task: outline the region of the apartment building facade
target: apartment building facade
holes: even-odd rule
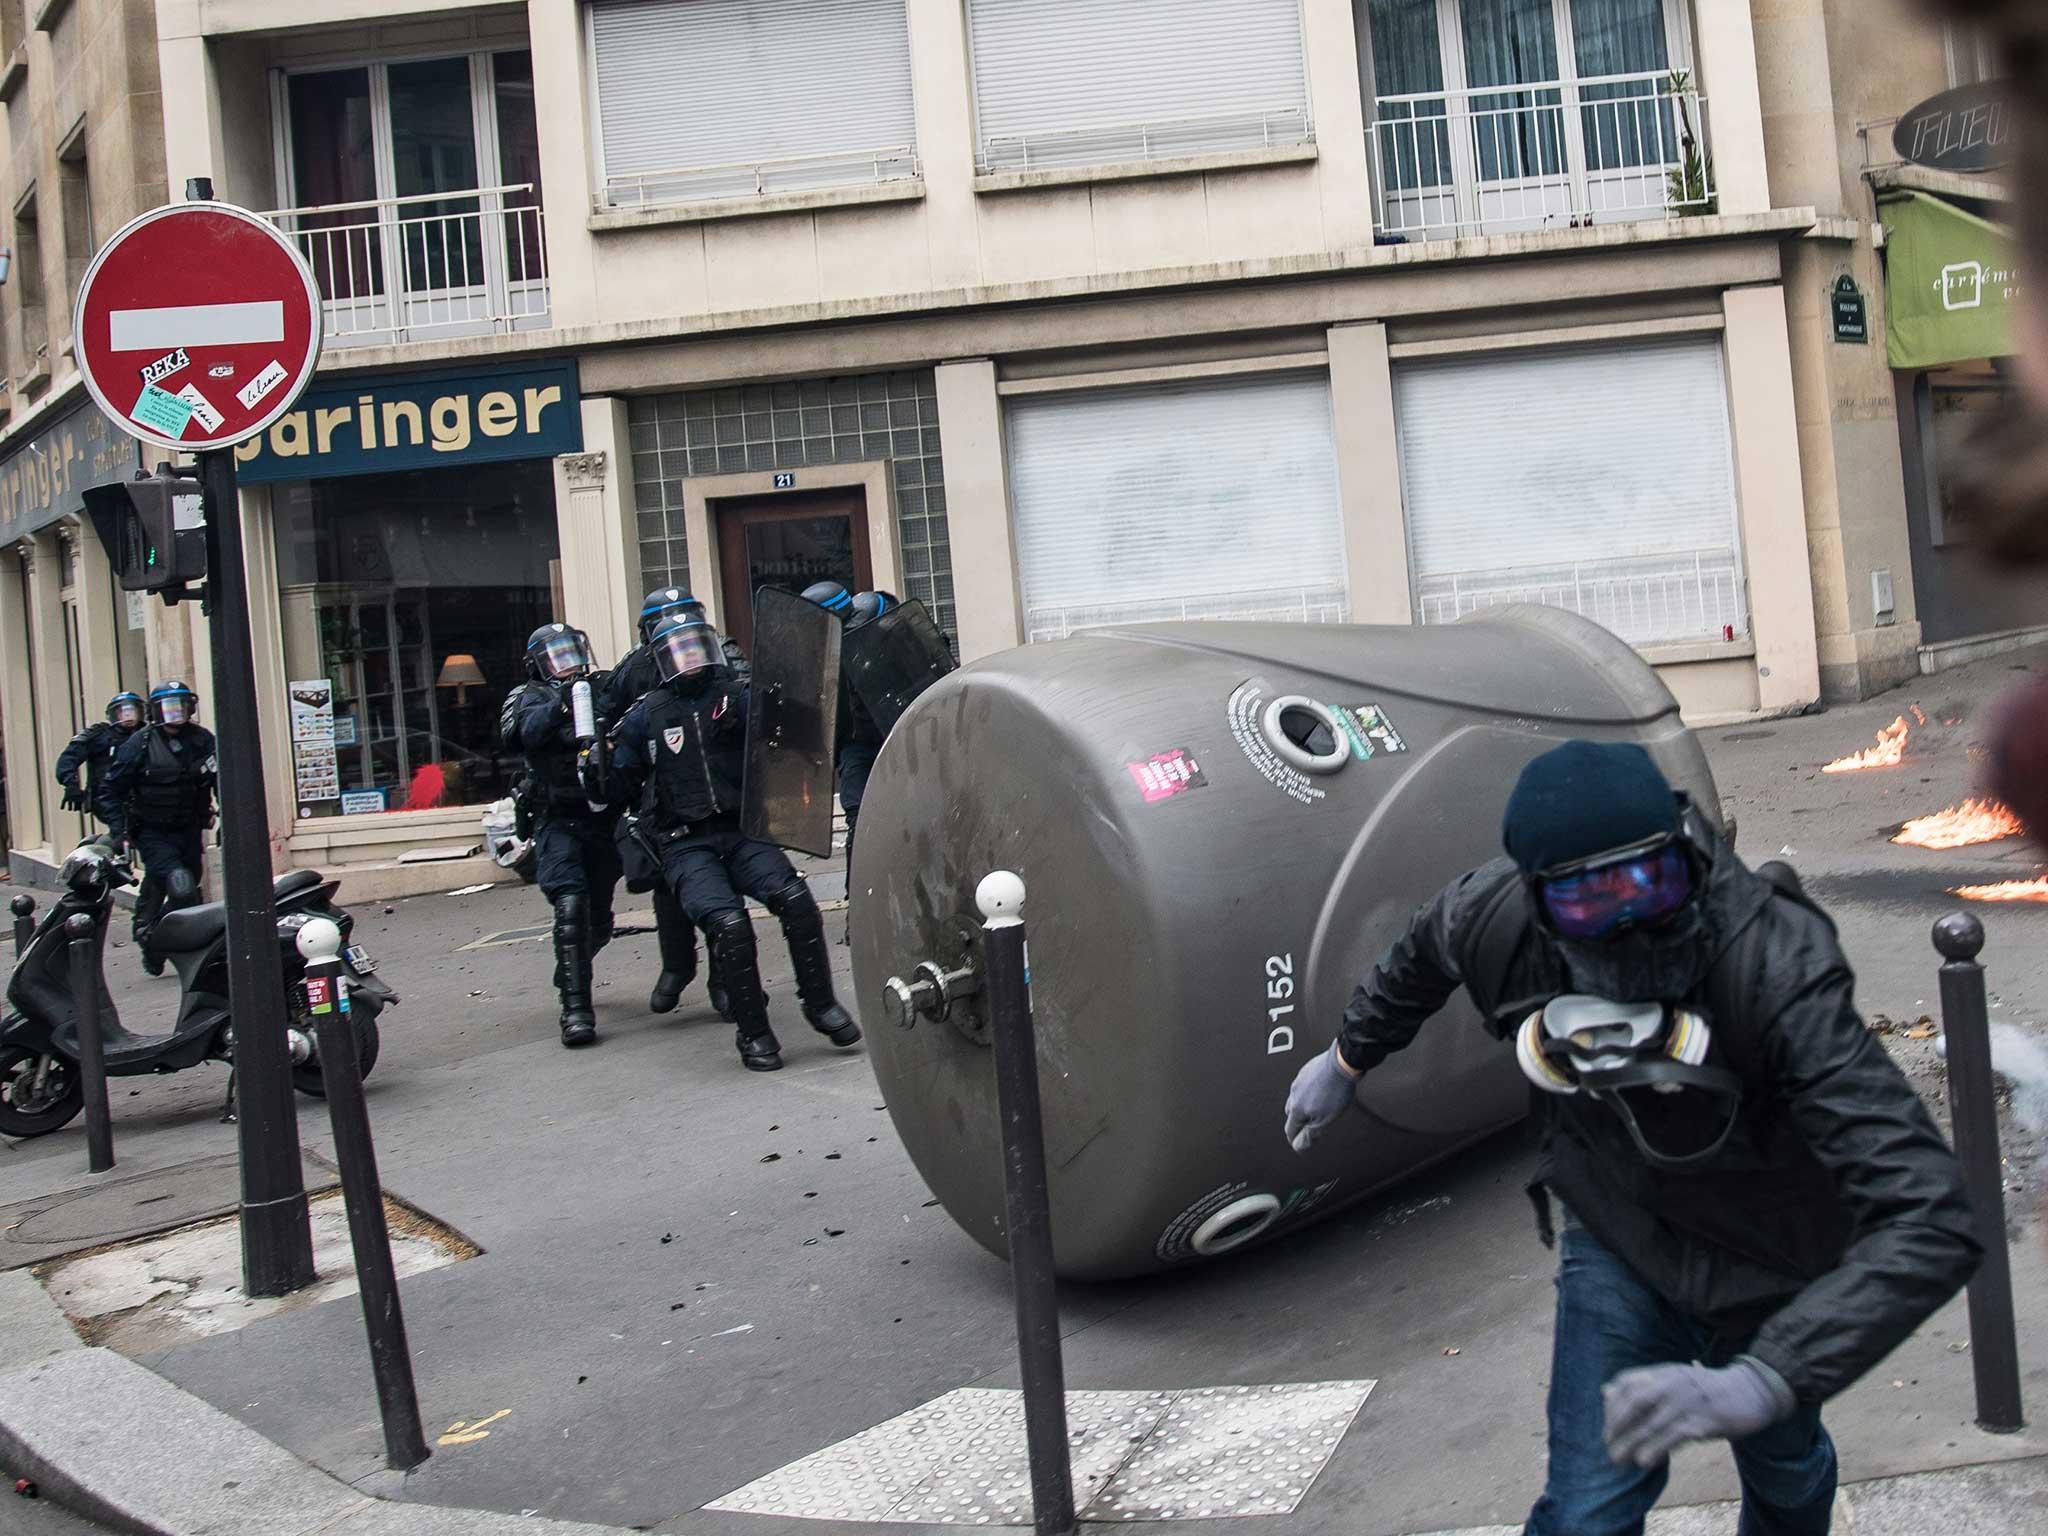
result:
[[[1737,0],[748,0],[532,0],[528,5],[346,0],[162,0],[156,17],[169,183],[198,175],[295,235],[322,285],[328,348],[315,390],[240,459],[279,862],[351,861],[474,841],[475,811],[511,773],[492,733],[527,631],[556,616],[586,627],[606,660],[630,645],[639,592],[667,581],[692,588],[744,644],[754,589],[832,576],[924,599],[966,658],[1104,623],[1184,616],[1433,624],[1509,599],[1573,606],[1641,647],[1695,718],[1739,718],[1884,685],[1918,664],[1896,419],[1890,500],[1844,498],[1850,476],[1884,477],[1883,431],[1839,406],[1849,378],[1876,400],[1882,354],[1831,355],[1806,290],[1846,267],[1882,310],[1882,285],[1830,110],[1835,189],[1773,163],[1822,144],[1780,50],[1831,46],[1832,5],[1793,40]],[[287,684],[324,678],[337,700],[332,745],[294,755]],[[204,634],[162,640],[203,672]],[[1890,573],[1893,607],[1872,608],[1877,570]]]
[[[70,314],[78,284],[100,241],[134,215],[166,199],[154,7],[145,0],[0,0],[0,208],[4,208],[4,288],[0,288],[0,684],[0,726],[4,726],[7,837],[11,849],[68,849],[92,829],[83,815],[64,810],[51,766],[72,734],[98,718],[115,692],[146,688],[151,653],[174,658],[185,621],[174,623],[168,645],[149,636],[150,610],[117,588],[97,538],[82,515],[84,487],[130,473],[141,461],[138,444],[118,431],[89,401],[72,354]]]

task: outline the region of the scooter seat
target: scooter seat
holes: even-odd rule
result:
[[[310,889],[322,883],[323,877],[320,871],[301,869],[288,872],[276,878],[274,883],[275,899],[281,901],[286,898]]]
[[[160,954],[178,954],[203,948],[223,933],[226,925],[225,903],[211,902],[182,908],[163,915],[149,935],[149,947]]]

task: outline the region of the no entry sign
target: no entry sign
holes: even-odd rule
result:
[[[292,403],[312,375],[321,348],[321,305],[315,278],[286,235],[245,209],[217,202],[194,201],[151,210],[126,225],[98,252],[81,285],[74,316],[74,347],[86,384],[103,411],[134,434],[161,447],[191,451],[228,447],[259,433]]]

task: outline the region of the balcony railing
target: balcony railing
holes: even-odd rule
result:
[[[1340,584],[1325,587],[1265,589],[1206,594],[1187,598],[1134,599],[1110,604],[1061,605],[1027,604],[1025,623],[1027,644],[1058,639],[1079,631],[1107,626],[1192,619],[1340,624],[1347,621],[1349,612],[1346,588]]]
[[[321,287],[326,341],[334,346],[392,344],[410,340],[543,328],[548,322],[550,303],[543,212],[533,185],[519,185],[273,211],[262,215],[295,239]]]
[[[1591,225],[1713,211],[1715,195],[1705,119],[1706,102],[1681,76],[1658,72],[1379,97],[1368,136],[1377,196],[1377,226],[1382,235],[1433,238]]]
[[[922,173],[918,155],[911,147],[893,147],[713,166],[681,167],[608,175],[603,186],[601,207],[613,211],[671,206],[833,188],[855,187],[915,179]]]
[[[1425,576],[1417,582],[1418,615],[1424,624],[1447,623],[1480,609],[1511,603],[1533,603],[1562,608],[1593,620],[1632,645],[1710,641],[1746,636],[1748,628],[1743,577],[1735,550],[1723,548],[1511,570],[1472,571]]]
[[[1313,124],[1305,107],[1289,107],[1270,110],[1097,126],[1029,134],[991,136],[982,142],[976,168],[983,173],[1013,173],[1080,165],[1151,160],[1302,145],[1313,142]]]

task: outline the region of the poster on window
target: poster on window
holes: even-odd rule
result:
[[[340,795],[336,751],[331,743],[297,743],[294,748],[296,800],[302,804],[337,800]]]
[[[294,743],[323,743],[332,746],[335,738],[332,682],[326,678],[289,682],[287,686],[290,703],[291,737]]]

